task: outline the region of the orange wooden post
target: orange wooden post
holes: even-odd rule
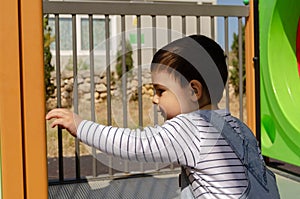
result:
[[[251,0],[249,4],[250,8],[249,17],[247,17],[245,31],[245,51],[246,73],[246,97],[247,103],[246,101],[247,107],[247,124],[256,135],[255,127],[256,125],[256,119],[255,121],[256,116],[255,107],[255,72],[253,59],[254,57],[254,8],[253,10],[254,4]]]
[[[21,78],[20,65],[19,42],[20,42],[19,35],[18,5],[20,1],[14,0],[10,1],[2,1],[0,8],[0,45],[1,43],[0,52],[0,126],[1,144],[2,166],[2,194],[4,199],[18,199],[24,198],[23,157],[22,120],[22,107],[21,103],[22,99],[21,94]]]
[[[48,198],[48,189],[47,168],[46,149],[45,116],[44,65],[43,64],[43,29],[42,0],[20,0],[21,4],[20,9],[21,27],[20,31],[22,36],[22,64],[21,62],[22,70],[23,106],[23,120],[24,124],[23,128],[24,136],[24,141],[26,181],[26,192],[27,198],[34,199],[39,199]]]
[[[48,198],[46,148],[45,117],[43,50],[42,2],[41,0],[15,0],[11,1],[5,1],[1,4],[0,11],[0,39],[1,43],[0,54],[0,117],[1,148],[2,162],[2,193],[4,199],[9,198],[17,199],[22,198],[39,199]]]

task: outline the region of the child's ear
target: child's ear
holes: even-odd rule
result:
[[[192,90],[192,99],[193,101],[197,101],[202,97],[203,91],[203,87],[201,83],[197,80],[191,80],[190,82],[190,86]]]

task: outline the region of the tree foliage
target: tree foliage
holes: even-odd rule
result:
[[[54,84],[51,81],[51,72],[54,71],[54,67],[51,63],[52,55],[50,50],[50,46],[53,41],[54,41],[54,37],[52,36],[51,35],[52,30],[50,26],[49,25],[49,19],[48,15],[45,15],[43,19],[44,40],[44,74],[45,82],[46,100],[48,100],[54,92],[55,88]]]
[[[238,42],[239,35],[235,33],[233,35],[233,42],[231,46],[231,56],[232,54],[231,63],[232,67],[229,72],[230,72],[229,83],[233,85],[234,91],[235,96],[239,95],[239,40]],[[243,94],[245,94],[246,88],[246,83],[245,64],[245,28],[243,25],[242,32],[242,55],[243,59],[242,62],[242,66],[243,90]]]
[[[126,71],[124,72],[127,72],[133,69],[133,62],[132,53],[133,55],[132,47],[129,41],[126,41],[125,48],[125,55]],[[116,71],[119,78],[123,75],[122,72],[122,57],[123,53],[122,49],[122,45],[120,45],[118,50],[117,53]]]

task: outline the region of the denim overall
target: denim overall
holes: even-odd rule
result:
[[[199,114],[207,121],[211,123],[217,130],[221,132],[222,136],[226,139],[229,144],[238,157],[242,162],[245,167],[246,172],[246,176],[248,180],[248,186],[244,193],[241,195],[240,199],[279,199],[280,197],[277,186],[275,176],[265,165],[264,161],[260,157],[256,138],[253,135],[250,129],[242,122],[238,119],[236,119],[241,131],[239,135],[225,120],[222,116],[213,111],[199,110]],[[181,178],[180,176],[181,186],[181,198],[185,199],[194,198],[191,187],[187,175],[182,167]]]

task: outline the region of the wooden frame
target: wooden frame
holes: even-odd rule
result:
[[[16,199],[21,198],[48,198],[46,148],[44,90],[43,48],[42,4],[42,1],[36,0],[3,1],[0,8],[1,28],[0,39],[2,48],[0,50],[0,63],[1,67],[0,76],[1,81],[0,86],[0,119],[2,170],[2,194],[3,198],[12,198]]]

